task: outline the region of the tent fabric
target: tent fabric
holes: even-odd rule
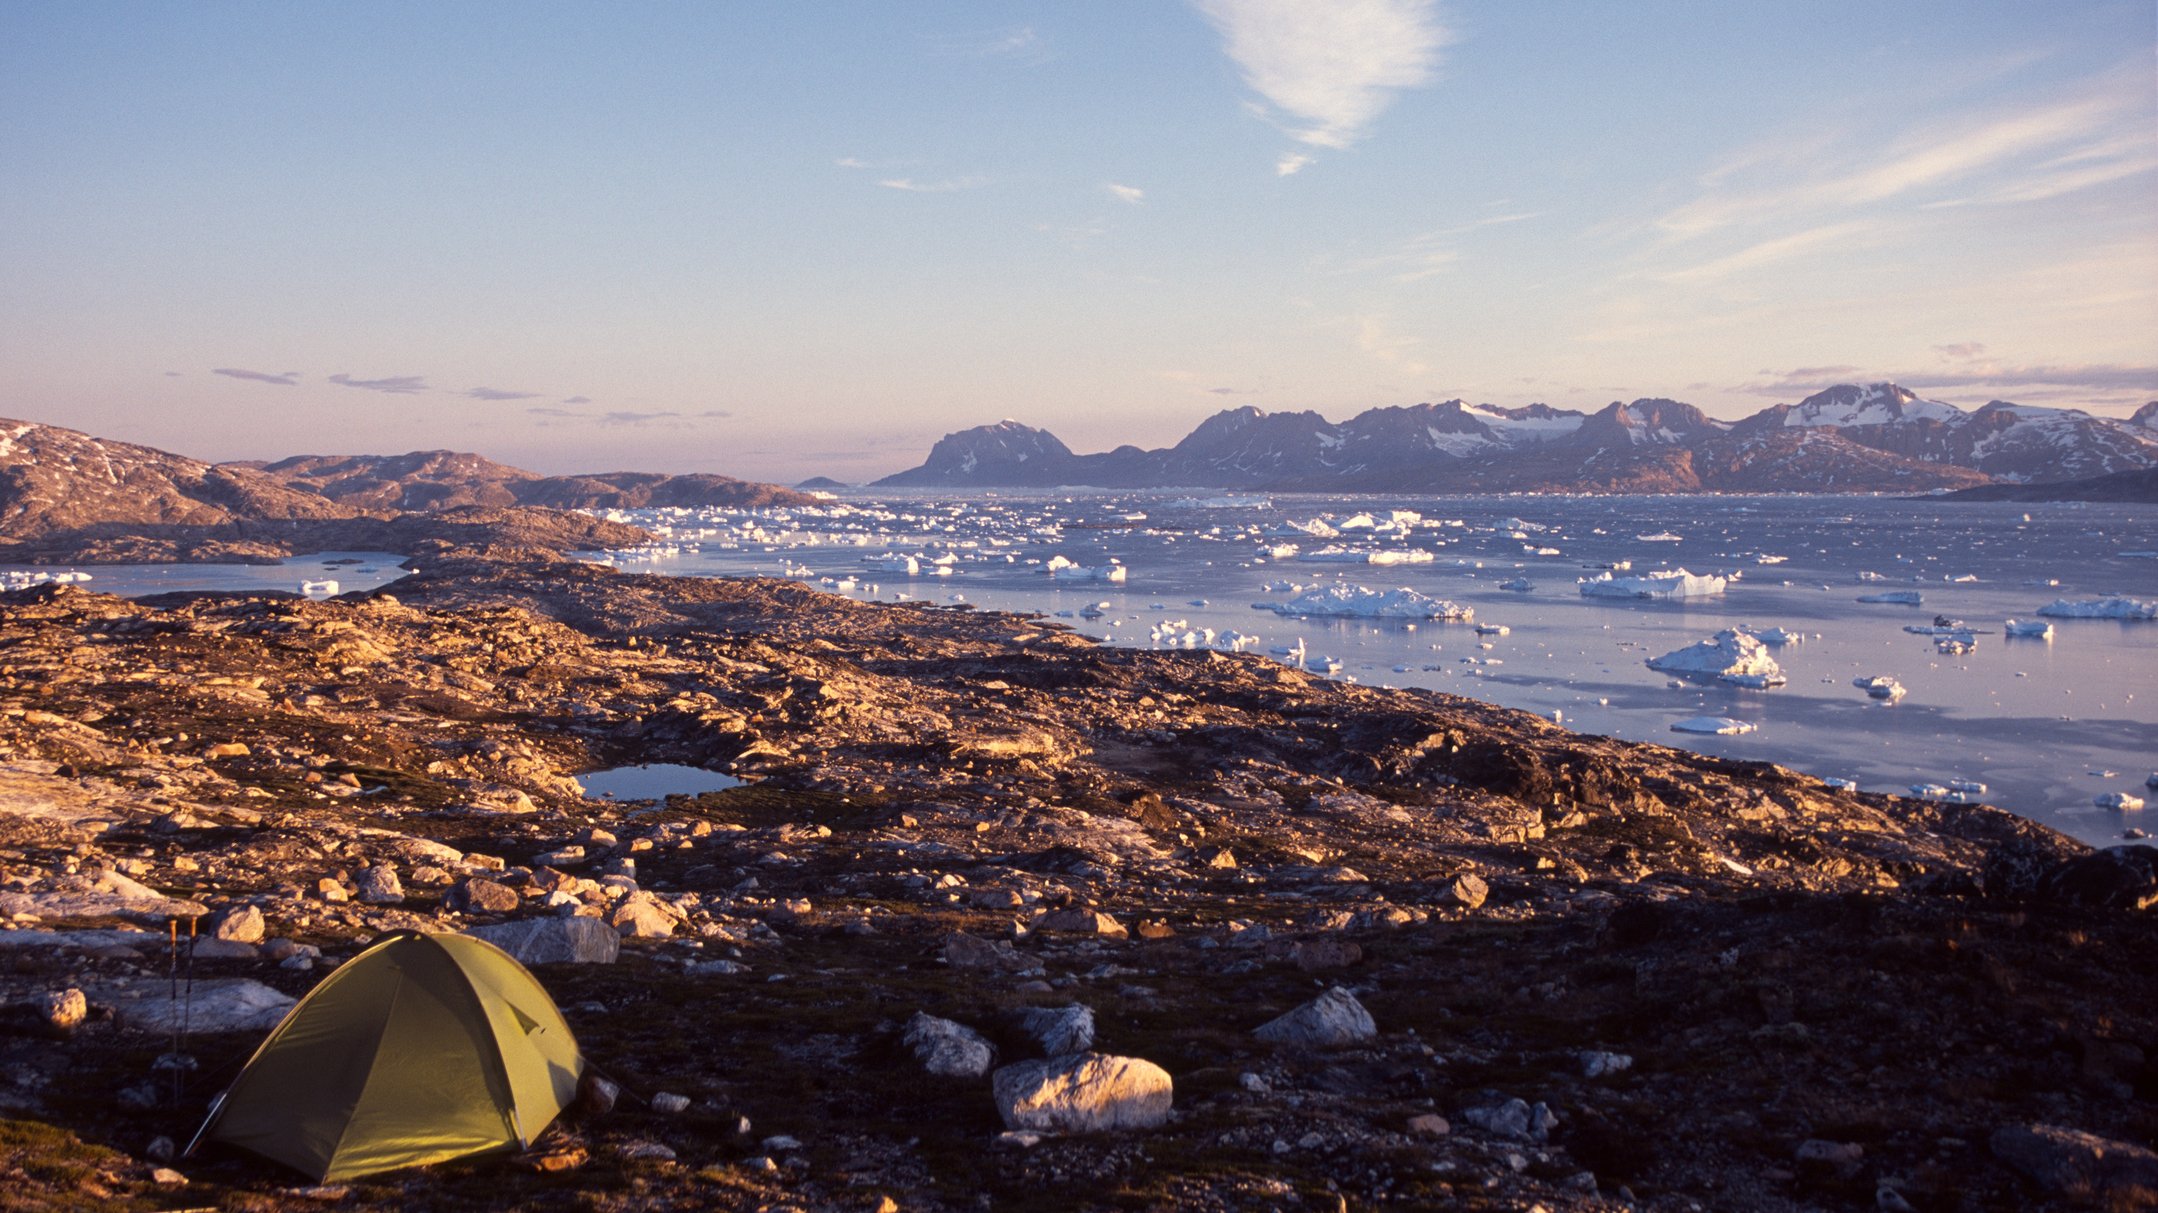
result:
[[[523,966],[490,943],[463,935],[399,932],[384,938],[335,970],[287,1014],[214,1107],[191,1149],[207,1140],[237,1146],[328,1182],[497,1150],[524,1147],[574,1099],[584,1064],[571,1032],[547,993]]]

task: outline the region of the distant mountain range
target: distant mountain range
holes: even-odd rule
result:
[[[267,561],[310,550],[385,550],[409,554],[430,542],[572,550],[649,542],[649,533],[572,511],[647,506],[749,506],[810,503],[816,499],[789,489],[719,476],[628,473],[549,477],[461,452],[434,451],[392,456],[303,456],[271,463],[210,463],[145,446],[103,439],[62,427],[0,419],[0,561],[232,560]]]
[[[2158,465],[2158,401],[2126,420],[2000,401],[1969,411],[1884,383],[1835,386],[1795,404],[1778,404],[1735,422],[1720,421],[1674,399],[1641,399],[1588,413],[1535,404],[1513,409],[1461,401],[1375,408],[1336,424],[1311,411],[1274,413],[1247,406],[1211,416],[1172,448],[1145,450],[1127,445],[1099,454],[1077,455],[1048,431],[1007,421],[952,433],[939,441],[921,466],[875,482],[888,487],[1200,487],[1279,491],[1487,492],[1924,491],[1986,484],[2076,479]]]

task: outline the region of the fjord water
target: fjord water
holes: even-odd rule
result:
[[[2102,845],[2138,823],[2135,814],[2094,808],[2101,792],[2145,793],[2143,777],[2158,768],[2158,622],[2055,618],[2050,642],[2003,636],[2003,624],[2056,600],[2118,595],[2158,599],[2158,507],[2082,504],[1956,504],[1880,497],[1241,497],[1140,493],[844,498],[820,508],[750,514],[637,510],[619,516],[669,535],[658,551],[608,557],[626,569],[677,574],[784,574],[857,596],[1067,615],[1058,621],[1124,646],[1182,647],[1184,633],[1258,637],[1249,651],[1270,653],[1302,642],[1313,660],[1336,658],[1338,676],[1376,685],[1424,687],[1562,718],[1568,728],[1854,779],[1866,790],[1906,793],[1911,784],[1980,781],[1982,798]],[[1471,624],[1287,617],[1251,609],[1254,602],[1284,601],[1286,583],[1406,587],[1475,608],[1475,623],[1507,625],[1507,635],[1479,635]],[[1742,624],[1805,634],[1775,653],[1787,686],[1752,691],[1724,684],[1676,683],[1644,661]],[[1425,523],[1392,535],[1348,530],[1337,540],[1268,535],[1266,543],[1299,542],[1304,554],[1333,542],[1384,550],[1427,550],[1432,562],[1385,565],[1269,561],[1260,538],[1290,522],[1420,512]],[[1677,601],[1585,599],[1576,582],[1596,567],[1631,560],[1634,572],[1680,567],[1738,575],[1722,596]],[[1929,637],[1905,632],[1940,615],[1957,618],[1979,631],[1975,652],[1949,657]],[[1056,555],[1095,569],[1117,560],[1128,570],[1122,583],[1055,579],[1044,568]],[[1759,726],[1746,735],[1678,735],[1672,722],[1697,715],[1727,716]],[[878,566],[886,554],[956,557],[949,576],[912,575]],[[1900,703],[1882,704],[1852,686],[1852,678],[1887,673],[1909,689]],[[1857,603],[1859,595],[1915,589],[1919,607]],[[1527,577],[1531,592],[1500,590],[1500,582]]]

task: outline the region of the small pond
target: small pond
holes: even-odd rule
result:
[[[586,790],[586,796],[593,799],[654,800],[677,794],[694,795],[741,786],[745,781],[726,774],[681,764],[656,763],[620,767],[581,774],[577,777]]]

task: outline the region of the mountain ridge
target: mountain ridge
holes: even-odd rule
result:
[[[1051,432],[1009,420],[943,436],[920,465],[874,482],[878,487],[989,487],[1228,488],[1275,491],[1565,492],[1928,491],[1993,483],[2072,479],[2158,465],[2158,401],[2125,420],[1996,400],[1973,411],[1922,397],[1897,384],[1835,385],[1794,404],[1776,404],[1733,422],[1710,417],[1693,405],[1664,397],[1613,402],[1592,413],[1535,404],[1513,408],[1457,400],[1371,408],[1337,424],[1309,410],[1270,413],[1248,405],[1211,415],[1173,446],[1148,451],[1128,444],[1100,454],[1076,454]]]

